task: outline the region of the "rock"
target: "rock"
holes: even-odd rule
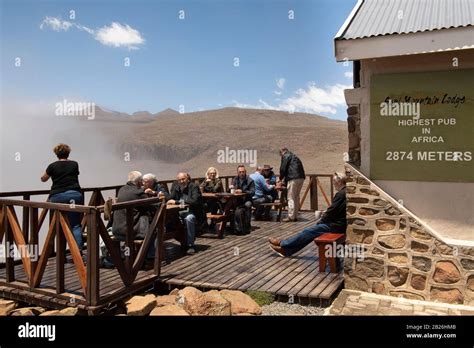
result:
[[[345,272],[344,277],[344,284],[345,289],[359,290],[364,291],[368,291],[368,284],[366,280],[356,276],[353,276]]]
[[[423,275],[417,274],[413,274],[411,280],[411,287],[417,290],[424,290],[426,286],[426,277]]]
[[[454,263],[450,261],[440,261],[436,263],[434,275],[433,278],[437,283],[452,284],[457,282],[461,279],[461,275],[458,269]]]
[[[422,295],[413,293],[408,291],[390,291],[390,295],[393,296],[397,297],[401,297],[409,299],[420,300],[424,300],[424,298]]]
[[[385,250],[384,252],[382,249],[375,247],[374,247],[372,251],[372,253],[377,255],[381,255],[385,254]]]
[[[374,232],[373,230],[365,230],[353,228],[348,228],[347,231],[347,236],[348,242],[353,243],[358,243],[371,244],[373,240]]]
[[[469,276],[467,283],[467,287],[470,291],[474,291],[474,275],[470,275],[472,276]]]
[[[467,256],[471,256],[474,257],[474,247],[460,247],[459,250],[460,253]]]
[[[356,191],[356,187],[354,186],[346,186],[346,193],[354,194]]]
[[[379,236],[378,241],[380,245],[386,248],[393,249],[399,249],[404,247],[406,243],[406,240],[404,235],[400,234],[393,234],[391,235],[387,235]]]
[[[370,202],[369,201],[369,199],[361,197],[353,197],[351,194],[351,196],[347,198],[347,201],[351,203],[362,203],[362,204]]]
[[[385,285],[383,283],[375,282],[372,285],[372,292],[378,294],[385,294]]]
[[[203,293],[199,290],[193,287],[186,287],[178,291],[177,298],[177,304],[186,310],[189,314],[194,315],[198,315],[202,306],[202,299]]]
[[[181,307],[175,304],[167,304],[169,305],[165,305],[156,307],[151,311],[150,316],[187,316],[191,315],[187,312]]]
[[[375,214],[379,213],[379,211],[375,209],[370,208],[360,207],[359,210],[359,214],[365,216],[375,215]]]
[[[396,225],[396,223],[394,220],[388,219],[377,219],[376,221],[376,225],[379,230],[382,231],[389,231],[394,229]]]
[[[358,107],[356,106],[351,106],[347,108],[347,114],[351,116],[354,115],[358,114]]]
[[[421,271],[428,272],[431,268],[432,263],[430,259],[423,257],[413,256],[412,259],[412,266]]]
[[[406,227],[406,223],[404,219],[400,219],[399,224],[399,229],[401,230],[405,230]]]
[[[73,316],[77,314],[78,310],[77,308],[69,307],[66,308],[61,310],[56,310],[46,311],[40,314],[40,316]]]
[[[425,244],[416,241],[412,241],[411,244],[411,249],[414,251],[418,252],[422,252],[423,253],[428,251],[429,250],[429,246]]]
[[[45,312],[46,311],[44,308],[40,307],[23,307],[25,308],[20,308],[13,311],[12,311],[10,315],[13,316],[35,316]]]
[[[148,315],[153,309],[156,305],[156,297],[151,294],[144,296],[134,296],[125,303],[127,311],[127,316],[141,316]]]
[[[67,316],[74,316],[78,313],[78,309],[73,307],[68,307],[61,310],[60,311],[60,315]]]
[[[366,223],[366,221],[362,219],[358,218],[348,218],[347,221],[348,225],[353,225],[364,226]]]
[[[388,215],[394,216],[395,215],[400,215],[401,213],[397,208],[391,207],[389,207],[385,209],[384,212]]]
[[[179,293],[179,289],[178,288],[174,288],[169,294],[170,295],[177,295]]]
[[[392,266],[388,266],[388,278],[391,284],[395,286],[400,286],[406,283],[406,282],[409,272],[408,268],[401,268]]]
[[[466,259],[461,259],[461,263],[464,269],[469,270],[474,270],[474,260]]]
[[[13,310],[17,308],[18,304],[17,302],[11,300],[1,299],[0,300],[0,316],[6,316],[10,314]]]
[[[347,207],[347,212],[349,215],[353,215],[354,214],[356,210],[356,206],[350,205],[348,206]]]
[[[165,295],[163,296],[157,296],[156,299],[156,307],[166,306],[168,305],[172,305],[176,304],[178,295]]]
[[[377,191],[370,189],[365,188],[361,188],[360,191],[362,193],[375,196],[379,196],[379,193]]]
[[[221,290],[220,293],[224,298],[226,300],[230,303],[231,307],[231,311],[232,315],[239,314],[246,314],[244,313],[255,315],[260,315],[262,312],[261,308],[251,297],[244,293],[240,291],[228,290]]]
[[[202,298],[202,305],[198,314],[203,315],[219,316],[222,315],[231,315],[231,306],[229,302],[216,290],[212,290],[203,293]]]
[[[426,240],[431,240],[432,238],[427,232],[419,228],[410,227],[410,233],[412,237],[419,239]]]
[[[448,255],[452,255],[453,253],[453,248],[446,244],[438,240],[435,240],[435,243],[438,250],[441,254]]]
[[[382,259],[378,259],[369,257],[363,260],[356,263],[355,273],[362,276],[367,277],[379,277],[383,276],[384,272],[384,262]]]
[[[408,262],[408,258],[407,254],[403,253],[389,253],[389,257],[388,255],[390,261],[396,263],[404,264]]]
[[[457,289],[449,289],[434,287],[431,288],[430,296],[430,300],[448,303],[457,304],[463,304],[464,299],[462,293]]]
[[[46,311],[40,314],[40,316],[59,316],[61,315],[59,310],[52,310],[50,311]]]
[[[374,199],[374,205],[380,206],[382,207],[386,207],[391,205],[391,203],[383,199]]]
[[[357,184],[362,185],[370,185],[370,182],[364,178],[359,176],[358,178],[357,176]]]

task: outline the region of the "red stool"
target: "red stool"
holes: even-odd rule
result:
[[[331,245],[331,244],[335,245],[343,243],[345,240],[346,235],[341,233],[324,233],[324,234],[314,239],[314,241],[318,247],[319,257],[319,268],[320,272],[324,272],[326,268],[326,261],[330,262],[329,263],[331,273],[337,273],[336,266],[336,250],[333,250],[333,257],[326,258],[325,252],[326,250],[326,245]]]

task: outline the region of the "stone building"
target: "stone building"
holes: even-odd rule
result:
[[[418,299],[474,305],[474,87],[474,0],[411,1],[405,0],[360,0],[335,37],[335,55],[338,62],[353,62],[353,89],[345,90],[345,98],[348,106],[349,160],[345,168],[351,178],[347,187],[348,245],[363,245],[366,251],[363,258],[347,258],[345,266],[345,287],[354,289]]]

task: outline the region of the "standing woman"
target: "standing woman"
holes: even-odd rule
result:
[[[79,167],[77,162],[68,159],[71,149],[67,144],[57,144],[53,150],[56,155],[58,160],[50,164],[41,178],[41,182],[46,182],[50,177],[52,180],[52,185],[48,201],[54,203],[76,204],[83,205],[83,198],[78,179],[79,171]],[[68,212],[67,214],[74,237],[79,249],[82,249],[81,213]]]

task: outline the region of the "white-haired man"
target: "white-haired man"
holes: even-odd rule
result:
[[[164,187],[160,184],[158,182],[156,175],[155,175],[151,173],[146,173],[148,174],[143,175],[143,185],[144,191],[148,196],[153,197],[158,197],[162,198],[169,199],[169,194]]]
[[[270,247],[281,256],[290,256],[303,248],[310,243],[317,237],[325,233],[333,232],[334,233],[345,233],[347,225],[346,216],[346,183],[347,179],[345,175],[339,173],[335,173],[332,180],[336,190],[338,191],[335,195],[331,204],[314,226],[308,227],[296,235],[284,240],[282,240],[275,238],[269,238]]]
[[[149,196],[143,191],[142,184],[143,179],[142,174],[138,171],[131,171],[128,175],[127,183],[119,189],[117,200],[117,203],[149,198]],[[133,223],[135,235],[135,239],[143,239],[149,227],[149,220],[150,214],[156,210],[156,205],[145,205],[143,206],[139,206],[133,209]],[[112,230],[113,234],[120,240],[124,240],[127,232],[127,222],[126,209],[122,209],[114,211]]]

